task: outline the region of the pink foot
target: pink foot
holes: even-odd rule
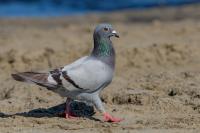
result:
[[[102,114],[104,115],[104,121],[109,122],[119,122],[123,120],[123,119],[116,118],[107,113]]]
[[[68,119],[75,119],[77,117],[72,113],[68,112],[67,114],[65,111],[65,118]]]
[[[66,119],[73,119],[77,116],[71,111],[70,105],[72,100],[69,98],[67,98],[66,103],[65,116]]]

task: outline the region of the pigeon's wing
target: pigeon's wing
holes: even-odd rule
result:
[[[102,62],[98,60],[89,58],[85,60],[80,64],[72,67],[64,68],[63,67],[61,78],[63,87],[67,88],[70,91],[77,91],[77,90],[85,92],[93,92],[101,88],[107,84],[108,84],[111,82],[113,75],[113,71],[109,66]]]
[[[70,64],[65,66],[58,69],[54,69],[49,72],[48,78],[48,82],[54,85],[62,85],[61,77],[62,71],[63,70],[72,69],[82,64],[88,57],[89,56],[84,56],[86,57],[83,57]]]

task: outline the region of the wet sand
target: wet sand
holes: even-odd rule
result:
[[[173,17],[164,18],[162,14],[155,17],[154,10],[149,13],[145,16],[140,16],[135,12],[128,12],[104,14],[60,18],[32,19],[13,19],[1,18],[0,23],[0,101],[0,132],[5,133],[19,132],[30,133],[36,132],[41,133],[86,132],[112,133],[117,132],[123,133],[134,132],[143,132],[154,133],[161,132],[165,133],[170,132],[175,133],[180,132],[195,133],[200,132],[200,28],[200,16],[195,8],[184,8],[182,12],[181,18]],[[117,123],[106,123],[101,121],[101,114],[96,111],[94,115],[73,120],[64,119],[59,115],[64,109],[64,104],[65,99],[54,93],[42,87],[18,82],[13,80],[9,74],[24,71],[46,71],[69,63],[89,53],[92,48],[92,36],[94,27],[99,23],[104,22],[110,22],[113,26],[120,34],[120,39],[112,38],[117,55],[116,66],[116,72],[112,84],[103,91],[101,96],[107,110],[115,116],[124,118],[124,121]],[[85,110],[89,109],[82,105]],[[92,109],[87,112],[92,113]],[[170,13],[167,9],[165,12]],[[193,13],[190,15],[183,15]]]

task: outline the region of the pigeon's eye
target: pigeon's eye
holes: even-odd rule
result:
[[[108,27],[107,29],[105,26],[104,31],[108,31]]]

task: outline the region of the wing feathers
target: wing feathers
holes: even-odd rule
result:
[[[58,85],[62,86],[60,85],[62,85],[62,80],[60,79],[61,73],[62,68],[58,69],[55,69],[51,71],[50,70],[50,75],[57,84]]]
[[[78,85],[68,76],[66,71],[63,71],[62,74],[63,78],[73,85],[75,87],[79,89],[84,89],[82,88]]]
[[[41,86],[51,88],[55,88],[56,86],[52,84],[51,85],[48,81],[48,77],[49,75],[48,73],[44,73],[28,72],[21,72],[23,73],[12,74],[12,76],[15,80],[23,82],[27,82],[34,83]]]

